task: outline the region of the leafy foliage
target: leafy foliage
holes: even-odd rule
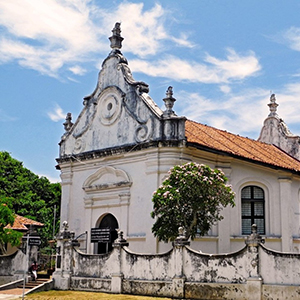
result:
[[[42,247],[46,246],[48,240],[53,238],[53,229],[54,207],[56,205],[56,220],[59,220],[59,214],[61,191],[60,183],[52,183],[45,177],[40,177],[23,166],[22,162],[12,158],[8,152],[0,152],[0,198],[3,199],[5,197],[11,199],[11,207],[16,214],[35,220],[44,224],[45,226],[39,230],[41,235]],[[56,233],[59,227],[59,222],[57,222],[55,231]]]
[[[19,246],[20,242],[20,238],[22,237],[22,233],[16,231],[11,229],[5,228],[8,225],[13,225],[15,217],[13,212],[11,208],[11,199],[7,198],[2,198],[4,199],[0,199],[0,254],[5,254],[6,250],[5,245],[6,243],[10,243],[13,246]]]
[[[157,238],[161,241],[175,240],[178,235],[178,227],[184,227],[187,238],[195,238],[196,234],[205,235],[214,223],[223,219],[219,212],[228,205],[234,206],[234,193],[229,185],[226,184],[227,179],[222,171],[217,169],[214,170],[204,164],[188,163],[186,164],[173,167],[169,172],[168,176],[159,188],[154,192],[152,200],[153,202],[153,210],[151,213],[152,218],[157,218],[151,230]]]

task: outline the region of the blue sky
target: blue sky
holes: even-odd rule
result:
[[[270,93],[275,93],[279,105],[278,112],[294,134],[300,135],[300,121],[298,116],[300,108],[300,1],[259,0],[220,0],[150,1],[26,0],[0,0],[0,122],[1,150],[10,152],[13,157],[24,162],[25,166],[37,174],[45,176],[54,182],[59,180],[59,173],[55,168],[60,138],[64,132],[62,124],[68,111],[72,113],[74,122],[83,107],[83,98],[94,91],[101,64],[110,51],[108,38],[116,21],[121,23],[122,34],[124,38],[122,52],[128,60],[135,79],[144,81],[150,85],[150,95],[161,108],[167,87],[172,85],[176,100],[174,109],[178,115],[184,115],[190,119],[254,139],[258,138],[263,122],[269,112],[268,106]]]

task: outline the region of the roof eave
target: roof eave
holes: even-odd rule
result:
[[[231,157],[240,160],[256,164],[262,166],[277,170],[281,170],[285,171],[290,172],[293,174],[300,176],[300,171],[299,171],[292,169],[282,167],[255,160],[241,156],[231,153],[225,151],[219,150],[196,143],[191,142],[187,142],[186,145],[188,147],[193,147],[198,149],[201,150],[220,155]]]

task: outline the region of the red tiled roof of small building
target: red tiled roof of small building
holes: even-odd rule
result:
[[[24,217],[17,215],[15,215],[15,218],[13,226],[9,225],[8,225],[4,228],[12,229],[16,230],[25,231],[29,230],[30,225],[41,227],[45,225],[41,223]]]
[[[273,145],[264,143],[248,138],[237,135],[205,125],[189,120],[187,120],[185,124],[185,133],[188,143],[194,143],[215,150],[227,153],[234,156],[260,163],[267,164],[272,166],[290,170],[300,172],[300,161],[299,161],[277,147]]]

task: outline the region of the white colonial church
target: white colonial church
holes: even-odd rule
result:
[[[84,98],[84,107],[76,121],[72,123],[70,114],[66,117],[65,131],[60,143],[60,154],[57,160],[62,182],[61,222],[67,221],[70,229],[77,235],[87,231],[87,242],[82,241],[81,246],[88,253],[103,253],[110,249],[118,228],[122,230],[132,250],[147,253],[158,253],[169,249],[171,245],[157,242],[151,231],[153,220],[150,215],[152,208],[152,194],[163,181],[168,171],[172,166],[190,161],[206,164],[213,168],[219,168],[223,170],[236,194],[236,207],[223,210],[224,220],[213,227],[207,236],[197,238],[191,244],[193,248],[210,253],[226,253],[241,249],[244,245],[244,239],[250,233],[252,224],[256,223],[259,231],[265,238],[267,247],[284,252],[300,252],[300,161],[299,136],[293,136],[283,121],[277,114],[277,103],[274,95],[269,99],[270,114],[266,119],[258,141],[236,135],[177,116],[173,110],[174,101],[172,87],[168,88],[164,101],[166,108],[163,112],[149,96],[147,84],[133,78],[126,59],[120,51],[122,39],[120,32],[120,27],[117,23],[110,38],[112,50],[102,65],[96,88],[90,96]],[[110,243],[94,243],[95,235],[104,233],[108,228],[111,235]],[[103,241],[109,237],[102,235]]]

